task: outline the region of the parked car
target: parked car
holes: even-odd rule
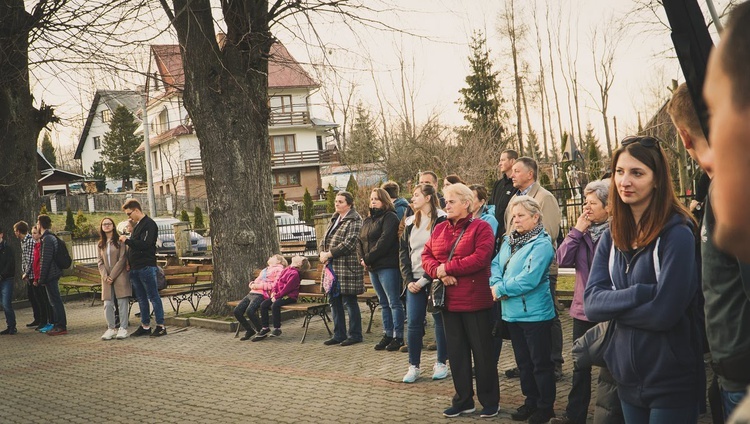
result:
[[[288,213],[282,212],[274,212],[275,219],[280,241],[306,241],[306,248],[309,250],[317,250],[317,242],[315,228],[307,225],[306,223]]]
[[[176,251],[175,246],[175,240],[173,226],[174,223],[180,222],[180,220],[175,218],[165,217],[167,218],[152,218],[157,225],[158,231],[156,246],[157,253],[173,253]],[[191,243],[193,252],[205,252],[207,249],[207,240],[199,234],[191,230],[190,234]],[[117,230],[122,234],[128,235],[127,228],[127,221],[123,221],[117,224]]]

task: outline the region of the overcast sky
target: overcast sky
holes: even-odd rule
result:
[[[330,63],[337,66],[342,78],[356,83],[355,99],[376,110],[375,86],[395,105],[400,97],[400,58],[405,61],[407,82],[415,88],[415,107],[417,118],[422,119],[436,112],[446,124],[463,125],[463,118],[455,103],[469,71],[469,42],[473,31],[484,30],[506,101],[505,108],[511,112],[511,122],[515,122],[512,112],[512,71],[508,40],[497,31],[504,0],[410,0],[371,16],[404,32],[381,31],[353,24],[354,32],[339,19],[315,18],[316,30],[325,47]],[[631,13],[639,4],[634,1],[565,0],[561,1],[516,1],[517,25],[527,25],[527,36],[523,44],[522,58],[528,65],[529,81],[536,79],[539,72],[534,26],[531,12],[533,2],[537,3],[545,66],[549,70],[548,44],[546,38],[545,8],[548,3],[553,20],[560,15],[564,35],[559,38],[553,36],[552,46],[556,62],[558,42],[564,55],[577,56],[577,69],[581,88],[579,93],[583,128],[589,121],[603,140],[602,120],[591,94],[598,98],[598,90],[593,75],[591,36],[595,27],[604,28],[606,22],[639,22],[623,29],[623,39],[618,48],[615,64],[616,75],[609,102],[609,117],[617,116],[620,138],[636,129],[638,112],[650,115],[659,102],[667,98],[671,78],[683,80],[677,61],[673,56],[668,30],[659,24],[659,18],[665,21],[663,10],[657,9],[658,15]],[[122,73],[115,75],[103,69],[92,69],[89,65],[78,67],[67,73],[35,70],[32,77],[35,98],[57,106],[64,123],[55,127],[54,141],[63,144],[76,144],[95,89],[133,88],[135,82]],[[295,57],[313,73],[310,63],[320,63],[323,50],[313,42],[309,29],[298,29],[289,23],[285,28],[277,27],[274,32]],[[559,61],[555,67],[564,124],[568,121],[566,92]],[[541,132],[540,112],[531,87],[526,87],[532,123]],[[133,47],[132,60],[145,67],[148,48],[144,45]],[[315,116],[330,120],[319,95],[313,97]],[[166,32],[156,39],[160,43],[176,43],[176,38]],[[727,0],[715,1],[721,11]],[[160,19],[153,26],[162,27],[166,24]],[[553,93],[548,72],[548,93]],[[134,40],[140,39],[139,34],[132,34]]]

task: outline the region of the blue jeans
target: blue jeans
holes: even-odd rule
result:
[[[698,405],[692,405],[688,407],[680,408],[648,408],[635,406],[627,403],[621,400],[622,410],[626,424],[671,424],[675,423],[686,424],[697,423],[699,410]]]
[[[743,399],[747,393],[746,391],[728,391],[721,389],[722,402],[724,418],[726,422],[731,414],[734,410]]]
[[[150,324],[150,313],[149,302],[150,300],[154,312],[157,326],[164,326],[164,311],[161,299],[158,291],[156,275],[157,267],[153,266],[148,266],[140,269],[131,269],[129,276],[137,298],[140,310],[141,323],[147,328]]]
[[[256,293],[250,293],[243,298],[234,310],[234,315],[238,321],[246,331],[260,331],[262,326],[257,314],[258,309],[264,300],[264,296]],[[245,314],[249,318],[250,322],[245,318]]]
[[[407,340],[409,360],[409,364],[419,367],[421,360],[422,342],[425,331],[425,323],[427,300],[427,291],[424,289],[417,293],[413,293],[407,290],[406,300],[407,316]],[[437,348],[437,362],[445,364],[448,358],[447,345],[443,322],[443,318],[441,313],[434,313],[433,316],[435,323],[435,337]]]
[[[552,320],[537,322],[508,322],[508,329],[510,333],[515,358],[519,369],[521,390],[526,399],[524,404],[541,409],[552,409],[555,401],[556,393],[556,387],[553,362],[550,354],[552,342],[550,335]]]
[[[0,302],[4,310],[8,329],[16,329],[16,319],[14,311],[12,307],[14,278],[10,277],[0,281]]]
[[[368,272],[373,286],[377,294],[381,308],[384,331],[385,335],[389,337],[403,338],[404,330],[404,309],[400,299],[401,289],[401,280],[400,273],[398,268],[384,268]]]
[[[333,339],[340,341],[346,340],[347,338],[358,341],[363,342],[361,314],[356,295],[347,295],[341,294],[338,296],[330,299],[330,304],[334,329]],[[346,307],[349,315],[349,330],[347,333],[346,318],[344,312],[344,307]]]
[[[50,318],[51,323],[56,327],[60,329],[67,329],[67,323],[66,314],[59,288],[59,279],[56,279],[44,284],[47,294],[49,302],[53,311],[53,318]]]

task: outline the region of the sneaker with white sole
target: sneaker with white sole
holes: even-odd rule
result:
[[[405,383],[411,383],[415,382],[417,378],[419,378],[421,372],[419,368],[413,365],[410,365],[409,368],[402,381]]]
[[[117,331],[113,329],[107,329],[106,331],[101,337],[102,340],[112,340],[115,336],[117,333]]]
[[[122,340],[128,337],[128,333],[127,329],[123,328],[119,328],[116,335],[116,339],[121,340]]]
[[[432,379],[435,380],[439,380],[447,378],[449,370],[448,366],[444,363],[437,362],[433,367],[433,374]]]

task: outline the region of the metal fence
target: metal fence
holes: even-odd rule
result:
[[[49,195],[41,197],[39,201],[39,206],[44,205],[49,213],[62,213],[69,208],[75,212],[79,210],[90,213],[97,212],[119,213],[124,202],[128,199],[134,198],[140,202],[144,211],[150,210],[150,203],[146,193],[99,193],[95,194],[67,195]],[[193,212],[196,206],[201,208],[204,213],[209,213],[208,202],[206,198],[187,198],[183,196],[169,195],[159,195],[155,197],[157,215],[177,215],[182,210]]]

